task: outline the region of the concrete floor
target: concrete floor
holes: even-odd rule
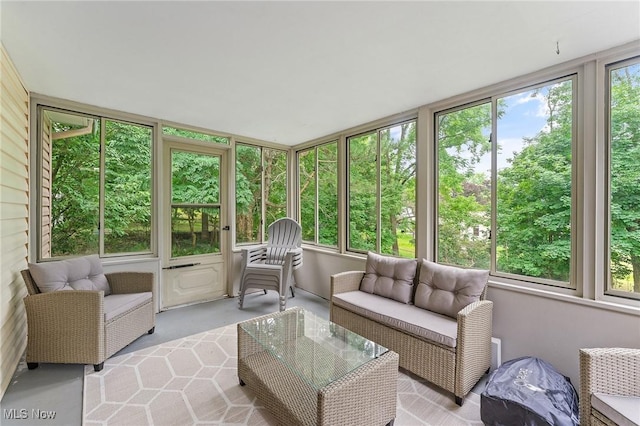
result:
[[[0,425],[4,426],[19,425],[23,426],[38,425],[63,425],[67,426],[82,425],[82,404],[84,365],[48,364],[41,363],[37,369],[28,370],[23,359],[18,367],[6,392],[0,403]],[[243,310],[238,309],[237,298],[230,298],[173,309],[157,314],[155,333],[151,335],[144,335],[119,352],[119,355],[211,329],[235,323],[257,316],[278,311],[278,294],[270,290],[266,295],[261,292],[254,293],[246,296]],[[301,306],[321,317],[328,319],[329,304],[327,300],[300,289],[295,289],[295,298],[288,298],[287,307]]]

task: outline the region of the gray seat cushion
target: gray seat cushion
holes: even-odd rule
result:
[[[105,322],[112,320],[112,319],[145,303],[152,301],[152,292],[141,292],[143,293],[113,294],[104,298],[104,310]]]
[[[414,306],[357,290],[349,292],[334,294],[332,300],[333,304],[353,312],[359,315],[390,327],[407,333],[448,347],[455,348],[457,343],[457,321],[445,316],[422,309]]]
[[[591,403],[592,407],[620,426],[636,426],[640,425],[640,397],[624,396],[612,395],[601,393],[594,393],[591,397]]]

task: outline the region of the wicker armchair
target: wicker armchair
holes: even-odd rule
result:
[[[630,419],[638,423],[640,416],[640,349],[614,348],[589,348],[580,350],[579,354],[580,360],[580,420],[582,426],[599,425],[635,424],[630,421],[624,423],[626,419],[609,417],[598,409],[598,400],[606,400],[607,396],[615,396],[636,397],[636,400],[624,399],[632,407],[630,412],[638,418]],[[609,407],[605,412],[610,411],[614,417],[618,414],[615,408]],[[598,395],[592,399],[594,394]]]
[[[28,339],[26,353],[27,365],[29,369],[36,369],[39,362],[50,363],[93,364],[96,371],[101,371],[105,360],[145,333],[153,334],[155,327],[155,310],[153,291],[153,273],[123,272],[105,274],[112,294],[105,297],[103,291],[77,290],[57,291],[41,293],[29,270],[21,271],[29,294],[24,299],[27,317],[27,329]]]

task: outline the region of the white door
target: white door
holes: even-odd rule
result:
[[[162,309],[166,308],[216,299],[227,294],[227,278],[226,255],[228,242],[225,179],[227,171],[227,151],[198,145],[192,145],[175,142],[166,142],[164,150],[165,189],[166,188],[163,217],[164,237],[162,291]]]

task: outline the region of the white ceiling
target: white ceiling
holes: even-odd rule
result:
[[[0,5],[2,42],[30,91],[85,103],[289,145],[293,145],[605,49],[640,39],[640,1],[537,1],[307,2],[142,1],[138,2],[54,1],[2,1]]]

